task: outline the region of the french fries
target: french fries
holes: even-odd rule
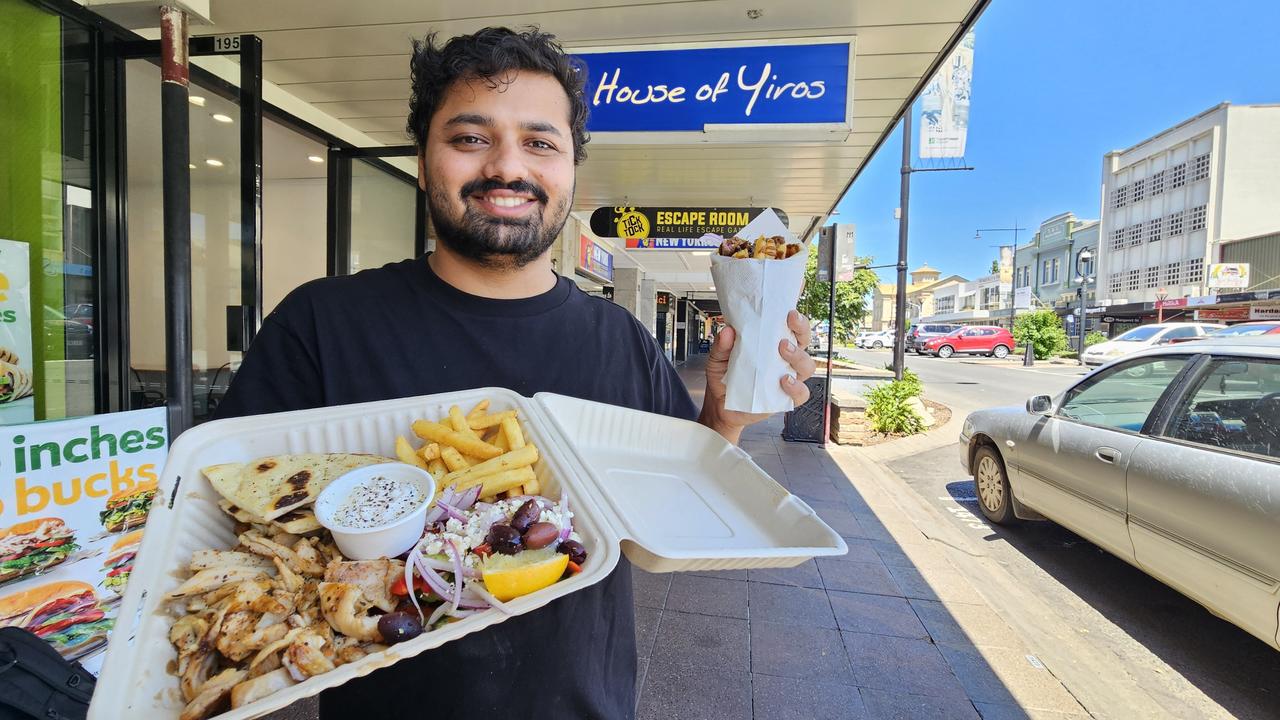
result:
[[[533,468],[539,457],[539,450],[527,441],[516,410],[488,412],[490,402],[484,399],[464,414],[458,405],[450,406],[446,415],[437,422],[425,419],[412,422],[412,432],[425,443],[415,450],[406,437],[397,437],[396,452],[401,461],[423,468],[435,478],[439,493],[448,486],[459,492],[480,486],[480,498],[489,501],[504,497],[540,493],[541,487]]]
[[[445,447],[441,452],[443,462],[450,472],[457,472],[466,469],[472,465],[453,447]]]
[[[476,417],[483,416],[490,404],[490,402],[487,398],[477,403],[466,415],[467,419],[470,420]]]
[[[496,457],[503,453],[500,449],[482,441],[473,434],[469,435],[449,428],[444,425],[424,420],[417,420],[412,425],[413,432],[425,441],[440,443],[441,447],[442,458],[445,451],[443,446],[449,446],[459,453],[482,459],[488,459]]]
[[[403,436],[397,436],[395,443],[395,449],[398,459],[402,462],[427,470],[427,462],[415,452],[407,439]]]
[[[524,447],[510,451],[503,455],[467,468],[450,472],[443,481],[445,486],[454,485],[456,490],[463,490],[477,483],[473,481],[491,474],[533,465],[538,459],[537,447],[526,444]]]
[[[523,432],[515,417],[502,419],[502,434],[509,449],[514,450],[524,447],[526,443],[523,436]]]

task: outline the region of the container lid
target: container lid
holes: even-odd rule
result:
[[[703,425],[665,416],[543,392],[534,397],[587,477],[581,484],[608,513],[628,558],[643,568],[654,572],[790,566],[816,556],[844,555],[848,550],[842,538],[824,523],[809,506],[770,478],[746,453]]]

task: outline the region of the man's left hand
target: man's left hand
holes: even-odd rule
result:
[[[706,391],[699,422],[717,431],[732,443],[737,444],[743,428],[770,417],[771,413],[755,414],[725,410],[726,385],[724,379],[728,366],[730,354],[736,339],[736,331],[727,325],[720,333],[710,350],[706,373]],[[779,352],[795,373],[794,377],[788,375],[779,379],[782,388],[793,400],[797,407],[806,402],[810,394],[805,381],[815,373],[816,364],[806,351],[811,335],[808,318],[793,309],[786,322],[798,341],[785,340],[780,343]]]

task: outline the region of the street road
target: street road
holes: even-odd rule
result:
[[[1016,582],[1052,607],[1063,627],[1073,628],[1106,658],[1114,658],[1114,667],[1095,667],[1096,672],[1126,675],[1148,697],[1136,705],[1161,708],[1160,715],[1173,718],[1280,718],[1280,654],[1236,627],[1217,618],[1192,601],[1071,532],[1051,522],[1033,522],[1002,529],[986,522],[978,508],[971,480],[960,467],[957,444],[891,462],[888,467],[1003,566]],[[1082,376],[1079,368],[1045,365],[1028,369],[988,360],[966,362],[909,356],[907,366],[921,375],[927,397],[952,406],[955,433],[967,412],[982,407],[1023,403],[1028,396],[1039,393],[1057,394]],[[891,361],[890,352],[853,350],[843,354],[860,362],[878,366]],[[1107,708],[1108,714],[1124,717],[1123,708]],[[1006,604],[1001,611],[1018,612]]]

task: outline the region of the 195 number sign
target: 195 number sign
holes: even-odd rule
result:
[[[241,46],[241,35],[219,35],[214,37],[214,49],[216,53],[239,53]]]

